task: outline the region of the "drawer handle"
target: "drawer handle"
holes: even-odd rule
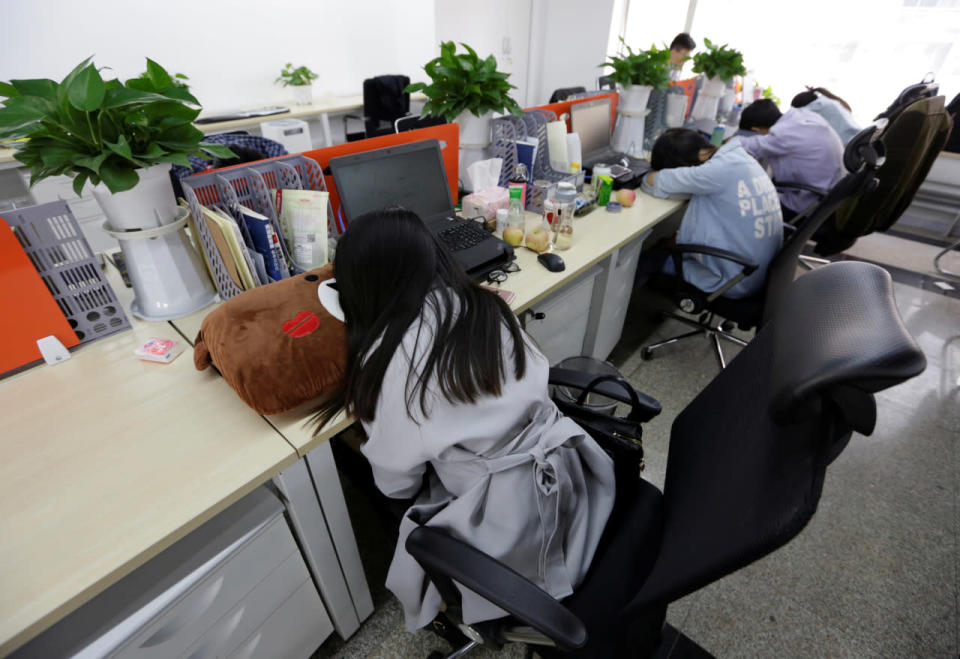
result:
[[[219,629],[195,651],[187,659],[205,659],[209,657],[216,656],[223,648],[224,644],[234,632],[244,615],[245,611],[245,605],[232,614],[228,623]]]
[[[177,635],[181,630],[201,616],[214,602],[222,587],[224,579],[223,574],[199,589],[203,592],[194,592],[187,602],[183,602],[176,607],[180,609],[178,614],[141,644],[141,648],[152,647],[163,643]]]
[[[262,629],[242,648],[234,655],[233,655],[235,659],[249,659],[254,656],[254,653],[258,646],[263,634]]]

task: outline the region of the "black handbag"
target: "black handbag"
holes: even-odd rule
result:
[[[659,412],[659,404],[654,401],[656,408],[652,407],[650,401],[641,402],[640,397],[635,389],[622,376],[604,375],[592,379],[581,391],[575,402],[556,398],[555,402],[562,413],[577,422],[605,450],[618,462],[625,460],[636,464],[643,470],[643,450],[641,421],[647,420]],[[627,395],[616,395],[608,385],[602,394],[628,403],[631,407],[626,417],[599,412],[586,405],[587,397],[597,389],[599,385],[606,382],[613,383]]]

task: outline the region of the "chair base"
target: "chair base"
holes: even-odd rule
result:
[[[653,351],[661,347],[672,344],[691,337],[703,335],[707,337],[713,342],[715,354],[721,369],[727,367],[720,340],[721,338],[741,346],[746,346],[747,342],[731,334],[727,330],[732,329],[731,324],[718,318],[713,313],[706,312],[696,321],[669,312],[666,316],[695,328],[693,331],[687,332],[656,343],[650,344],[642,348],[640,357],[644,360],[652,359]]]

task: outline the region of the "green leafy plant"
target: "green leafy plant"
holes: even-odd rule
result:
[[[509,74],[497,71],[496,59],[491,55],[482,60],[468,44],[461,43],[466,53],[456,53],[456,46],[453,41],[441,43],[441,54],[423,67],[430,79],[430,83],[419,82],[408,85],[405,92],[423,92],[428,98],[422,111],[423,116],[445,117],[449,122],[466,110],[479,117],[488,112],[508,112],[519,115],[522,108],[509,96],[509,91],[516,88],[508,82]]]
[[[669,65],[670,53],[669,49],[661,49],[652,44],[650,49],[634,52],[621,36],[620,41],[627,50],[627,54],[619,56],[610,56],[608,61],[599,66],[613,68],[613,72],[609,74],[609,78],[625,88],[635,85],[649,86],[655,89],[666,89],[669,85]]]
[[[315,80],[320,76],[305,66],[294,67],[292,63],[287,63],[281,72],[279,77],[274,81],[280,83],[284,86],[308,86]]]
[[[172,77],[157,63],[147,58],[147,74],[123,83],[116,79],[104,81],[95,66],[88,57],[59,83],[48,79],[14,80],[0,83],[0,97],[6,97],[0,108],[0,140],[28,138],[16,144],[15,158],[31,169],[31,185],[49,176],[66,175],[73,177],[73,187],[78,196],[87,180],[95,185],[102,181],[113,194],[133,188],[139,181],[138,169],[164,163],[190,166],[188,156],[229,158],[235,155],[226,146],[201,142],[204,134],[191,124],[201,110],[198,101],[185,89],[175,85]]]
[[[772,86],[768,86],[763,89],[762,93],[762,97],[768,99],[773,100],[773,102],[779,106],[781,102],[779,97],[775,95]]]
[[[746,75],[746,70],[743,63],[743,56],[739,51],[729,48],[724,44],[718,46],[708,39],[704,40],[707,51],[696,53],[693,58],[694,63],[693,68],[694,73],[702,73],[708,78],[718,78],[723,81],[729,83],[735,75]]]

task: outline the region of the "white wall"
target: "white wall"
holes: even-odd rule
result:
[[[433,0],[350,0],[281,0],[257,4],[233,0],[164,0],[158,3],[133,0],[0,0],[0,79],[44,77],[60,79],[88,55],[93,55],[98,66],[110,66],[121,80],[138,75],[145,67],[144,57],[150,56],[170,71],[189,75],[191,88],[208,112],[292,102],[292,94],[273,82],[285,62],[305,64],[321,75],[314,85],[315,96],[327,92],[337,95],[359,94],[363,79],[378,74],[405,73],[415,79],[423,64],[438,53]]]
[[[512,93],[514,99],[523,107],[529,105],[527,77],[529,44],[531,0],[435,0],[436,42],[451,41],[468,43],[482,57],[493,54],[497,61],[499,70],[510,74],[509,82],[517,87]],[[420,80],[425,76],[420,69],[412,78]]]
[[[528,106],[546,103],[554,90],[565,87],[582,86],[588,89],[596,89],[597,79],[603,73],[599,66],[605,59],[613,12],[614,0],[533,0],[530,37],[531,55],[529,81],[530,89]]]

